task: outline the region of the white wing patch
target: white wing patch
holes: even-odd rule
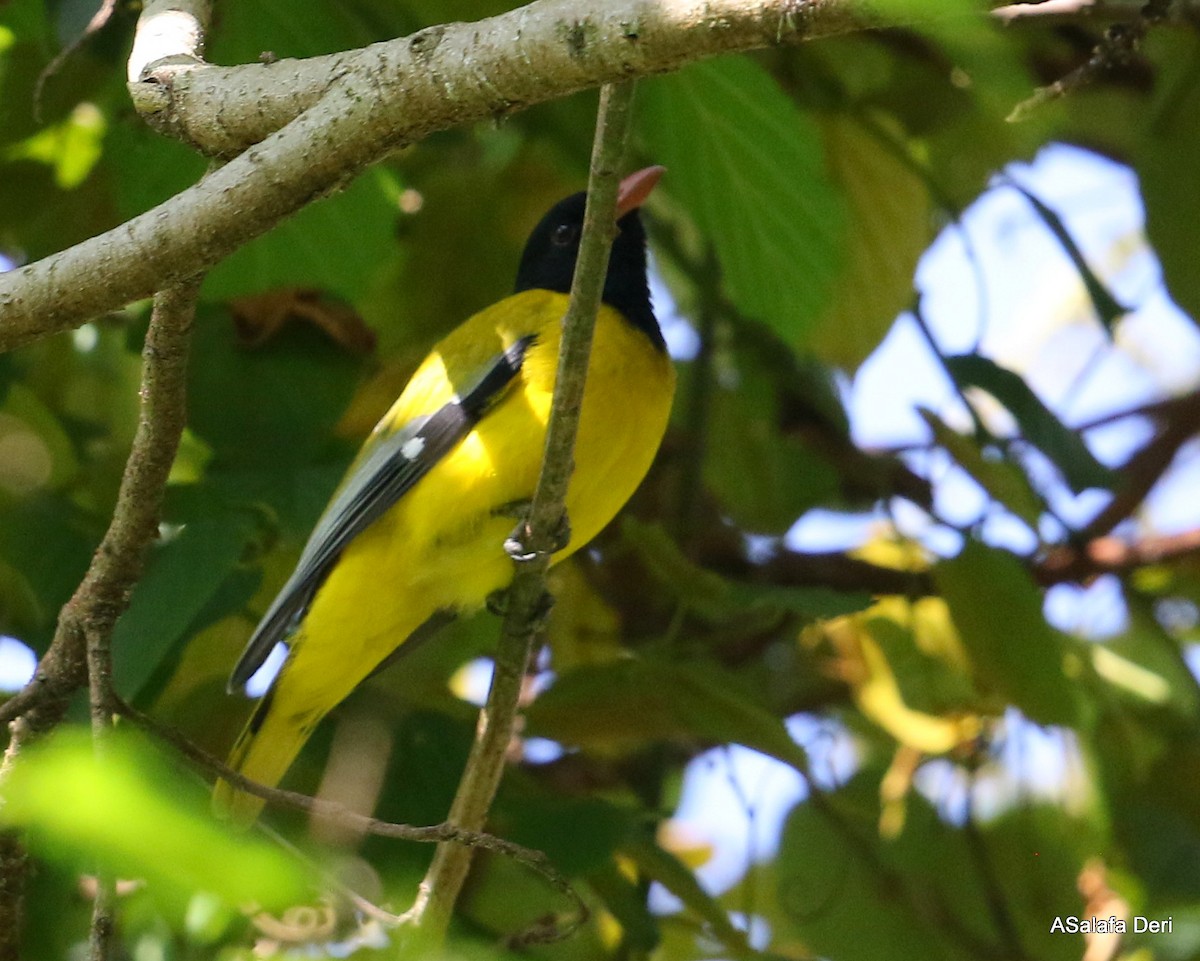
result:
[[[400,449],[401,456],[405,459],[411,462],[417,459],[425,448],[426,442],[424,438],[420,436],[414,436],[405,442]]]

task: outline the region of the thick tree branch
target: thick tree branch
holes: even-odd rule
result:
[[[622,0],[583,8],[574,0],[539,0],[513,11],[477,22],[436,25],[412,35],[352,51],[306,59],[228,67],[184,65],[147,74],[151,82],[131,86],[131,96],[146,118],[205,152],[229,156],[263,139],[316,104],[339,78],[370,99],[395,100],[397,123],[428,131],[467,121],[502,116],[540,102],[629,77],[667,71],[713,54],[793,42],[863,27],[879,20],[864,0],[679,0],[668,5],[650,0]]]
[[[1200,529],[1169,535],[1149,536],[1132,542],[1116,537],[1101,537],[1080,546],[1060,546],[1051,550],[1043,560],[1034,567],[1035,579],[1044,586],[1075,581],[1084,581],[1102,574],[1123,574],[1143,566],[1162,563],[1200,554]]]
[[[576,0],[541,0],[478,23],[448,23],[362,49],[298,60],[224,66],[201,63],[195,50],[155,61],[134,51],[140,71],[131,74],[130,96],[148,121],[205,153],[230,157],[279,129],[316,104],[329,90],[335,78],[344,77],[363,93],[390,88],[414,122],[424,113],[435,129],[471,120],[503,116],[542,101],[629,77],[668,71],[714,54],[796,42],[885,23],[868,0],[677,0],[669,4],[643,0],[615,0],[590,8],[582,17]],[[1137,16],[1145,0],[1049,0],[1043,3],[1006,5],[993,12],[1002,23],[1070,17],[1073,21],[1127,19]],[[158,0],[172,7],[207,6],[199,0]],[[932,3],[927,18],[939,16]],[[1180,10],[1195,3],[1176,1]],[[440,120],[447,110],[457,116]]]
[[[596,316],[599,308],[615,226],[619,168],[628,135],[633,93],[632,83],[602,88],[582,237],[566,313],[542,468],[528,516],[520,525],[514,539],[523,555],[516,556],[514,578],[506,596],[506,608],[488,701],[480,715],[475,741],[448,819],[451,824],[471,830],[481,830],[499,785],[514,729],[519,696],[537,630],[547,602],[545,575],[565,518],[564,507]],[[471,851],[458,845],[439,845],[410,914],[422,945],[439,949],[471,861]]]
[[[210,0],[145,0],[140,14],[127,70],[129,82],[133,84],[141,81],[155,71],[181,64],[192,66],[202,64],[206,37],[212,11]]]
[[[162,78],[152,69],[148,80],[134,85],[136,102],[188,141],[227,155],[274,131],[188,190],[121,226],[33,264],[0,276],[0,352],[19,346],[194,277],[315,198],[336,191],[369,164],[440,129],[509,113],[601,83],[672,69],[704,57],[844,32],[872,23],[866,0],[685,0],[667,5],[641,0],[608,3],[581,18],[574,0],[540,0],[528,7],[473,24],[450,24],[337,57],[228,68],[175,66]],[[199,117],[220,118],[220,129],[197,128]]]
[[[1085,544],[1107,534],[1134,512],[1173,463],[1181,447],[1200,432],[1200,390],[1155,404],[1140,411],[1156,421],[1157,431],[1154,437],[1131,456],[1120,469],[1121,484],[1111,501],[1081,530],[1076,533],[1076,540]]]
[[[1006,25],[1027,23],[1048,26],[1063,24],[1107,23],[1117,21],[1127,21],[1136,18],[1146,5],[1146,0],[1031,0],[1024,2],[1005,4],[992,11],[994,17]],[[1184,22],[1196,9],[1196,0],[1174,0],[1169,19]]]
[[[873,564],[840,552],[805,553],[784,550],[761,565],[752,565],[740,558],[703,558],[702,562],[724,571],[728,576],[744,578],[753,582],[794,587],[824,587],[841,591],[862,591],[877,595],[933,596],[938,592],[928,572],[910,572]],[[1086,581],[1104,574],[1122,575],[1140,567],[1200,555],[1200,529],[1167,535],[1155,535],[1133,540],[1112,536],[1099,536],[1079,544],[1063,544],[1052,547],[1043,556],[1029,559],[1027,564],[1035,580],[1044,587],[1062,583]]]
[[[24,900],[25,884],[29,864],[27,854],[15,831],[1,831],[0,836],[0,961],[21,961],[21,945],[24,917]],[[22,721],[10,725],[11,737],[0,767],[0,784],[18,754],[20,747]]]

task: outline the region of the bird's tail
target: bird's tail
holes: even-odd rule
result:
[[[297,713],[272,709],[276,700],[273,689],[260,701],[234,745],[226,764],[247,778],[265,786],[274,787],[282,778],[328,709],[318,709]],[[239,789],[222,778],[215,784],[213,806],[216,813],[237,826],[248,827],[257,819],[265,803],[263,799]]]
[[[391,663],[397,656],[410,651],[453,619],[453,612],[437,610],[412,627],[393,624],[371,634],[357,649],[349,650],[349,645],[309,644],[299,634],[294,638],[290,653],[269,691],[262,697],[228,757],[228,766],[252,781],[273,788],[282,778],[320,721],[367,677]],[[265,802],[222,779],[216,783],[213,800],[214,812],[237,825],[250,826],[259,816]],[[407,611],[417,610],[417,604],[406,605]]]

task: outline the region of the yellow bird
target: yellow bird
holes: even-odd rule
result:
[[[231,751],[229,766],[264,785],[277,785],[320,720],[404,645],[425,636],[458,614],[475,610],[512,580],[513,565],[504,548],[522,506],[530,502],[539,472],[555,380],[562,326],[582,229],[586,194],[578,193],[556,204],[535,227],[523,251],[513,294],[474,315],[434,347],[364,445],[312,533],[291,576],[270,606],[231,675],[230,691],[241,689],[280,640],[288,643],[288,657]],[[624,178],[619,189],[615,238],[595,330],[566,503],[570,540],[552,559],[560,562],[588,543],[616,514],[643,480],[665,432],[676,378],[649,298],[644,233],[638,210],[664,171],[652,166]],[[215,808],[237,823],[249,824],[259,815],[263,802],[221,780],[215,790]]]

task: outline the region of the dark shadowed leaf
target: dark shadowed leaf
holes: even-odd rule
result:
[[[200,312],[189,375],[189,426],[213,449],[215,462],[225,467],[279,470],[309,465],[330,442],[330,436],[358,380],[359,362],[313,326],[292,324],[262,348],[239,347],[233,323],[225,312],[211,309]]]
[[[236,590],[227,598],[222,610],[212,610],[212,602],[239,571],[239,566],[257,530],[258,519],[251,511],[219,510],[215,503],[208,516],[189,522],[170,540],[154,549],[147,560],[146,571],[135,590],[128,610],[119,620],[113,638],[113,679],[118,691],[128,699],[138,698],[147,682],[179,653],[184,642],[195,631],[215,621],[248,599],[246,590]]]
[[[1098,461],[1077,432],[1065,426],[1018,374],[999,365],[989,358],[974,353],[945,358],[947,366],[961,388],[975,386],[991,394],[1013,415],[1024,438],[1049,458],[1061,472],[1072,490],[1077,493],[1089,488],[1111,489],[1117,479],[1113,472]]]
[[[832,175],[847,197],[850,222],[845,263],[837,281],[830,305],[812,334],[810,346],[823,360],[853,370],[873,352],[900,312],[910,305],[913,295],[913,276],[919,259],[932,236],[932,205],[929,188],[912,165],[899,153],[906,148],[900,133],[878,120],[871,124],[836,116],[821,123]]]
[[[710,662],[674,662],[659,657],[648,657],[576,669],[562,677],[526,710],[529,733],[586,748],[604,749],[619,745],[632,746],[671,737],[701,737],[719,743],[732,741],[750,747],[802,771],[808,766],[805,751],[792,739],[781,719],[771,714],[737,676]]]
[[[1026,523],[1035,532],[1043,509],[1041,502],[1022,469],[1012,461],[985,457],[974,438],[957,433],[930,410],[918,408],[918,413],[929,427],[937,444],[944,448],[957,464],[993,498]]]
[[[992,945],[1019,944],[1033,957],[1064,961],[1079,957],[1081,941],[1049,930],[1054,916],[1078,914],[1080,901],[1073,882],[1083,859],[1101,843],[1093,824],[1050,807],[1030,807],[1013,811],[990,823],[974,823],[970,832],[942,817],[920,792],[911,791],[903,801],[906,817],[898,837],[881,840],[876,821],[882,769],[867,769],[817,804],[810,801],[795,806],[784,827],[776,868],[778,909],[818,956],[856,961],[939,958],[974,961]],[[855,923],[857,912],[868,912],[870,924]]]
[[[1025,197],[1070,258],[1078,276],[1083,283],[1090,299],[1107,334],[1111,337],[1115,324],[1131,309],[1118,302],[1087,262],[1074,238],[1056,211],[1046,204],[1037,196],[1009,178],[1006,183]]]
[[[1200,223],[1200,192],[1180,187],[1180,172],[1200,169],[1200,126],[1195,121],[1200,112],[1200,77],[1194,68],[1200,45],[1192,32],[1154,31],[1148,38],[1148,49],[1162,72],[1154,102],[1139,113],[1143,133],[1135,145],[1134,161],[1140,180],[1142,197],[1146,207],[1146,234],[1161,262],[1164,278],[1173,299],[1196,323],[1200,323],[1200,271],[1196,271],[1195,254]]]

